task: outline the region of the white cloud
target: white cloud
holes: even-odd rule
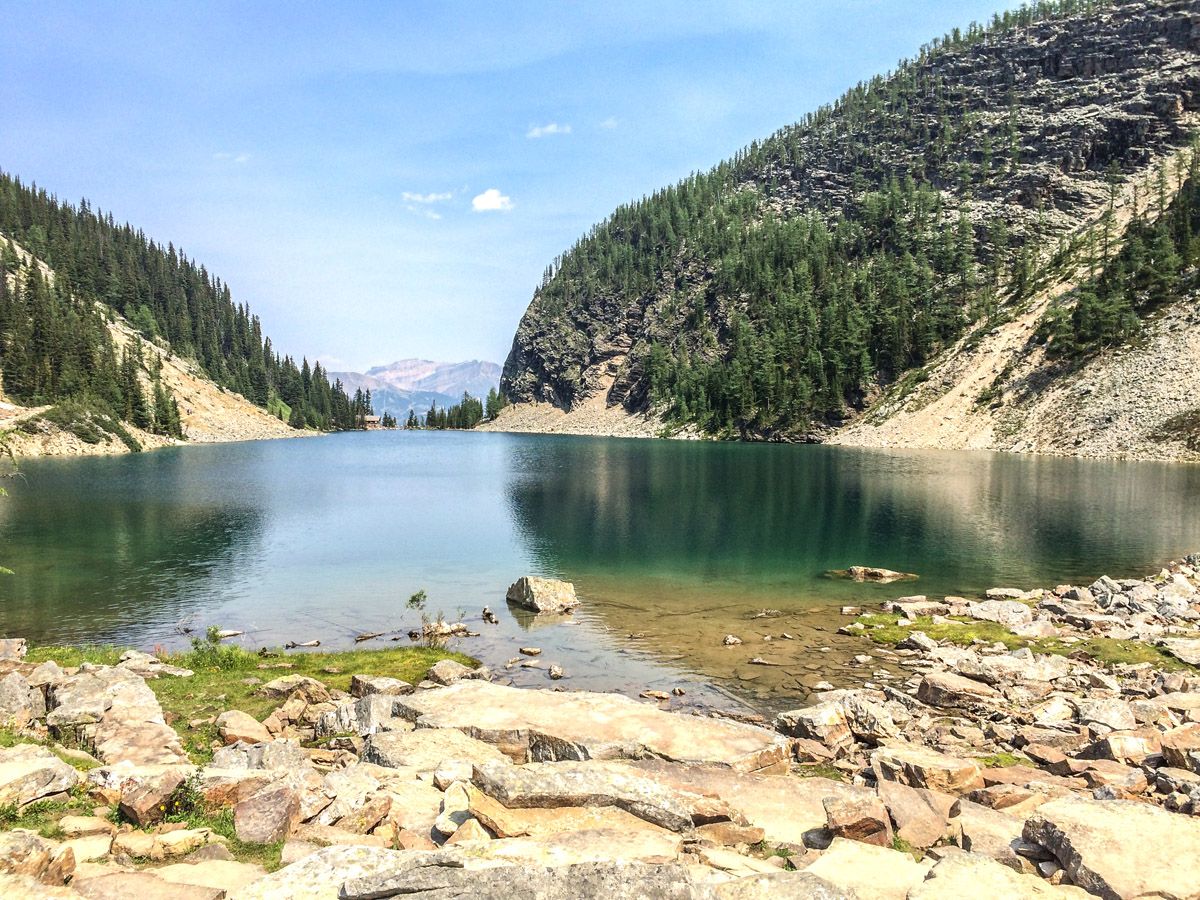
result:
[[[221,152],[213,153],[213,160],[221,162],[230,162],[241,165],[246,163],[251,159],[251,155],[245,152],[239,153]]]
[[[402,198],[409,203],[424,204],[431,204],[448,201],[454,196],[451,192],[422,194],[408,191],[402,192]]]
[[[472,207],[476,212],[495,211],[507,211],[513,208],[511,197],[502,194],[497,188],[489,188],[482,193],[474,197],[472,201]]]
[[[545,125],[539,126],[531,126],[526,135],[527,138],[534,139],[552,135],[571,134],[571,127],[568,123],[562,125],[552,122]]]
[[[601,122],[599,128],[607,130],[611,130],[617,128],[619,124],[617,118],[610,116]]]

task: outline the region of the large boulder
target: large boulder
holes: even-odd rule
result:
[[[822,800],[827,816],[827,827],[831,835],[883,847],[892,847],[893,833],[888,811],[878,797],[867,795],[855,797],[827,797]]]
[[[235,831],[239,840],[249,843],[264,844],[274,843],[286,839],[300,821],[300,795],[294,788],[286,783],[281,782],[269,786],[237,804],[234,810]]]
[[[994,708],[1003,702],[1003,696],[996,689],[985,683],[949,672],[932,672],[925,676],[918,687],[917,698],[925,704],[940,709],[959,710],[969,712],[983,712]]]
[[[359,698],[372,694],[394,696],[412,693],[414,689],[413,685],[408,682],[395,678],[384,676],[361,674],[356,674],[351,677],[350,690],[351,697]]]
[[[688,765],[651,759],[628,763],[634,770],[668,787],[694,794],[719,797],[736,810],[753,826],[762,829],[768,843],[802,845],[808,835],[823,831],[827,822],[824,800],[830,797],[853,797],[870,796],[872,792],[868,789],[825,778],[745,774],[718,767]]]
[[[468,763],[467,770],[469,778],[470,766],[490,761],[505,762],[509,759],[494,746],[471,737],[454,729],[419,729],[406,732],[385,732],[369,735],[363,747],[361,757],[364,762],[392,768],[410,768],[423,773],[433,773],[447,760],[463,760]]]
[[[172,798],[190,772],[183,767],[155,767],[137,771],[121,781],[119,808],[123,817],[139,826],[146,826],[161,822],[172,809]]]
[[[30,684],[24,676],[17,672],[11,672],[0,679],[0,727],[22,729],[34,718],[35,713]]]
[[[563,581],[533,576],[526,576],[519,579],[509,587],[505,598],[511,603],[519,607],[539,613],[569,613],[579,604],[573,584]]]
[[[238,710],[230,710],[218,715],[215,724],[219,734],[225,744],[233,744],[241,741],[249,744],[270,742],[272,738],[270,734],[264,726],[250,715]]]
[[[901,900],[925,878],[930,865],[918,863],[909,855],[890,849],[868,845],[836,837],[829,848],[804,871],[851,893],[861,900]]]
[[[1033,874],[1019,874],[992,859],[973,853],[950,853],[939,860],[930,871],[925,881],[908,893],[907,900],[962,900],[966,898],[1009,898],[1027,900],[1074,897],[1083,900],[1088,896],[1080,889],[1052,885]]]
[[[1200,857],[1200,819],[1170,813],[1157,807],[1133,801],[1099,801],[1074,797],[1054,800],[1040,806],[1024,824],[1023,838],[1048,850],[1065,870],[1070,881],[1091,893],[1115,900],[1146,897],[1194,898],[1200,895],[1197,861]]]
[[[919,788],[914,788],[896,781],[880,780],[877,787],[879,797],[889,813],[897,834],[911,846],[924,849],[934,845],[946,837],[951,811],[956,807],[957,799],[950,795]]]
[[[0,873],[16,876],[26,876],[46,885],[62,885],[72,877],[75,867],[75,859],[71,848],[59,846],[31,832],[23,831],[0,833]]]
[[[79,777],[76,771],[46,748],[35,745],[17,745],[0,751],[0,806],[22,806],[36,800],[68,791],[78,783]]]
[[[410,858],[394,872],[348,880],[342,885],[340,896],[344,900],[360,900],[401,895],[437,898],[470,897],[476,900],[509,900],[516,897],[544,900],[573,900],[584,897],[602,897],[617,900],[654,897],[664,900],[691,900],[702,897],[711,898],[713,894],[696,884],[687,868],[679,864],[657,865],[628,861],[592,862],[550,867],[532,866],[477,869],[463,867],[460,861]]]
[[[854,740],[842,704],[836,701],[827,701],[812,706],[780,713],[774,721],[775,729],[791,737],[814,740],[833,750],[843,749],[853,744]]]
[[[52,736],[64,746],[86,750],[107,764],[126,762],[139,766],[180,764],[188,761],[175,729],[166,725],[161,706],[143,678],[128,669],[84,664],[76,674],[48,687],[46,723]]]
[[[871,757],[871,763],[879,780],[896,781],[906,785],[958,796],[983,786],[982,769],[975,760],[950,756],[922,746],[906,745],[894,747],[885,747],[874,751]]]
[[[1009,628],[1030,623],[1033,618],[1033,610],[1028,606],[1016,600],[1008,599],[990,599],[983,602],[970,604],[967,609],[967,615],[977,620],[994,622],[1005,626]]]
[[[472,679],[440,690],[421,691],[409,696],[394,697],[396,713],[424,728],[454,728],[497,747],[516,762],[624,758],[649,758],[721,766],[744,772],[781,772],[787,769],[790,748],[787,738],[766,729],[735,722],[676,714],[615,694],[518,689]]]
[[[492,762],[475,767],[474,784],[479,790],[508,808],[616,807],[653,824],[674,832],[686,832],[692,828],[696,817],[713,818],[710,811],[724,806],[719,801],[709,800],[664,786],[626,766],[585,763],[530,764],[522,766]]]
[[[1200,773],[1200,724],[1190,723],[1169,730],[1161,735],[1161,751],[1168,765],[1175,768],[1182,769],[1195,773]]]

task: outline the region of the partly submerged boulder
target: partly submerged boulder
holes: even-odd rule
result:
[[[506,598],[509,602],[526,609],[539,613],[566,613],[572,611],[579,603],[573,584],[563,581],[533,576],[526,576],[519,579],[509,587]]]

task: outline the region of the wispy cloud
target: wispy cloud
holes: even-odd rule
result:
[[[424,194],[406,191],[403,191],[401,196],[406,201],[410,203],[421,204],[433,204],[443,202],[450,200],[453,196],[452,192],[434,193],[428,193]]]
[[[513,207],[512,199],[495,188],[490,188],[473,198],[472,207],[476,212],[499,211],[510,211]]]
[[[440,220],[443,218],[441,214],[431,209],[412,204],[406,204],[404,208],[409,212],[419,215],[431,220]]]
[[[617,118],[611,116],[601,121],[599,127],[602,129],[609,130],[616,129],[619,123]]]
[[[530,139],[538,139],[546,136],[570,134],[572,130],[570,124],[560,124],[552,122],[545,125],[535,126],[531,126],[525,136]]]
[[[213,160],[221,162],[230,162],[241,165],[246,163],[252,158],[251,154],[243,152],[238,153],[224,152],[218,152],[213,154]]]

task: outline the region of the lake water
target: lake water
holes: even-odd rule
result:
[[[0,634],[47,642],[98,642],[173,647],[210,625],[244,630],[247,647],[320,639],[326,648],[350,645],[359,632],[387,631],[371,647],[420,625],[420,612],[405,605],[415,590],[427,591],[426,616],[462,617],[482,634],[455,643],[517,683],[548,685],[544,669],[504,668],[519,646],[542,646],[541,666],[557,661],[567,669],[566,687],[634,691],[685,686],[688,702],[710,702],[726,693],[756,705],[785,705],[817,680],[837,674],[860,647],[834,635],[841,603],[873,603],[910,593],[971,595],[992,586],[1089,582],[1101,573],[1134,574],[1200,548],[1200,467],[941,452],[889,452],[814,446],[755,445],[462,433],[376,432],[280,441],[186,447],[123,457],[27,461],[0,503],[0,562],[17,573],[0,579]],[[584,604],[569,621],[540,621],[505,606],[506,585],[527,572],[574,581]],[[829,580],[825,571],[865,563],[921,574],[917,583],[880,586]],[[478,621],[484,605],[501,616],[499,626]],[[723,648],[721,638],[732,631],[746,643]],[[749,665],[755,655],[780,665]]]

